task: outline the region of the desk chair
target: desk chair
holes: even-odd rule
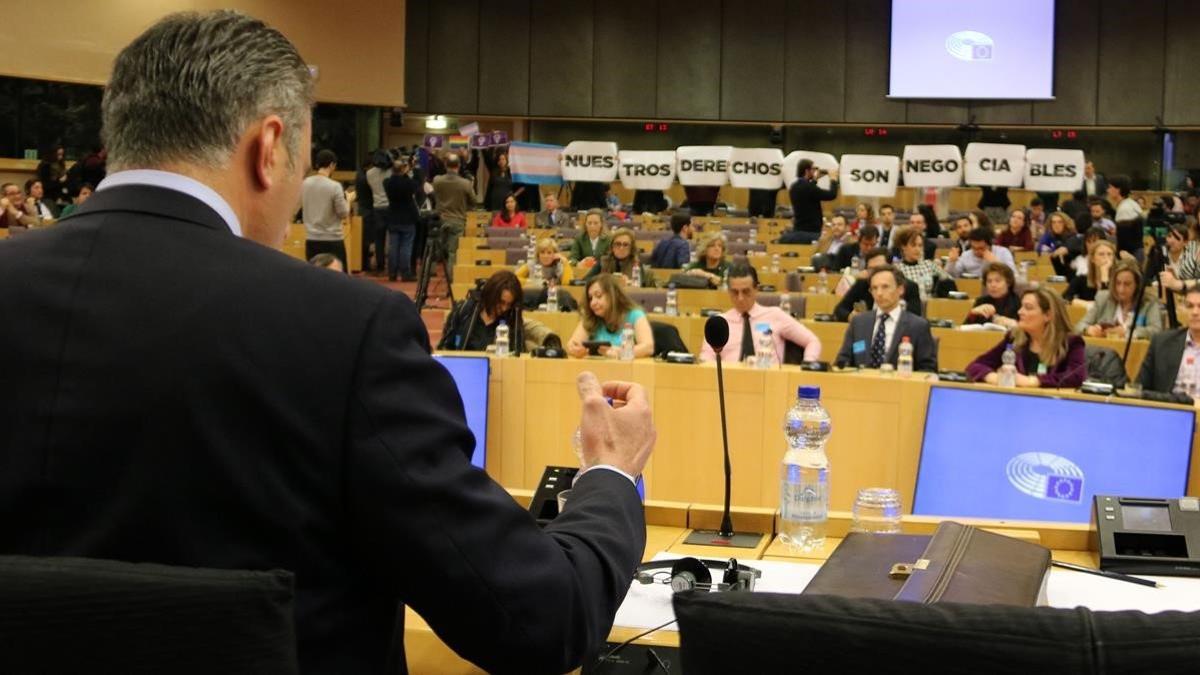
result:
[[[252,673],[260,675],[291,675],[298,672],[294,623],[292,574],[279,570],[260,572],[175,567],[79,558],[51,558],[4,556],[0,560],[0,673]]]

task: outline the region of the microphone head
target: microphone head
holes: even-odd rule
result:
[[[729,337],[729,325],[727,321],[724,317],[717,315],[708,317],[704,329],[705,341],[714,351],[719,352],[727,344]]]

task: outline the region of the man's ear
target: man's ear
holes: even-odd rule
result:
[[[288,152],[284,145],[282,136],[284,123],[278,115],[268,115],[257,124],[252,133],[250,156],[253,162],[252,173],[259,189],[264,191],[274,187],[275,173],[282,164],[288,162]]]

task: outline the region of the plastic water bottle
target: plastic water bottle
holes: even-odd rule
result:
[[[749,231],[749,244],[757,244],[757,235],[758,233],[757,228],[751,228]]]
[[[1028,271],[1029,267],[1026,263],[1029,261],[1023,261],[1018,266],[1016,273],[1016,282],[1018,286],[1023,286],[1028,284]]]
[[[999,371],[998,384],[1002,387],[1007,387],[1011,388],[1016,386],[1016,355],[1012,344],[1011,343],[1006,346],[1005,351],[1002,356],[1002,365]]]
[[[862,269],[862,259],[859,255],[854,255],[851,261],[851,268],[856,271]]]
[[[781,540],[791,548],[807,551],[820,548],[824,545],[829,506],[829,465],[825,450],[831,431],[830,416],[820,403],[820,387],[800,386],[798,392],[798,400],[785,416],[784,429],[787,447],[782,463],[780,512],[781,516]]]
[[[501,320],[496,330],[495,353],[496,357],[507,357],[509,354],[509,328],[505,320]]]
[[[756,366],[760,369],[769,369],[774,367],[776,359],[775,356],[774,343],[769,324],[765,323],[757,323],[755,327],[756,343],[755,347],[756,357]]]
[[[538,283],[542,282],[544,277],[543,268],[541,264],[537,262],[535,262],[532,267],[533,271],[533,280]]]
[[[1185,364],[1176,387],[1176,392],[1185,394],[1194,398],[1196,393],[1195,369],[1195,362],[1194,358],[1189,356],[1185,359]]]
[[[558,285],[552,281],[548,287],[547,292],[547,303],[548,311],[553,312],[559,312],[558,293]]]
[[[913,348],[909,336],[903,336],[898,349],[897,374],[901,377],[911,377],[913,370]]]
[[[678,299],[675,284],[671,283],[669,286],[666,295],[666,303],[665,314],[669,316],[678,316],[679,312],[677,303]]]
[[[828,275],[825,269],[823,267],[819,272],[818,278],[819,280],[819,284],[818,293],[823,294],[828,293],[827,283],[828,285]]]
[[[634,356],[635,336],[633,327],[631,323],[626,323],[621,333],[620,348],[620,360],[625,361],[630,361],[634,360]]]
[[[792,316],[792,307],[790,298],[790,294],[786,293],[782,293],[780,297],[780,309],[786,313],[787,315]]]
[[[635,263],[632,269],[632,277],[631,282],[634,287],[642,287],[641,265]]]
[[[772,254],[771,271],[773,273],[780,273],[780,254]]]
[[[726,265],[722,273],[722,277],[721,286],[722,289],[729,289],[729,280],[728,265]]]

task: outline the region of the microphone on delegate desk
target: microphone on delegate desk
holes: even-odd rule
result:
[[[726,418],[721,353],[729,340],[729,324],[722,316],[716,315],[707,319],[704,330],[706,343],[711,347],[716,355],[716,362],[719,402],[724,459],[724,507],[720,530],[694,530],[685,540],[686,544],[755,548],[761,539],[761,533],[734,532],[730,513],[731,479],[731,469]]]

